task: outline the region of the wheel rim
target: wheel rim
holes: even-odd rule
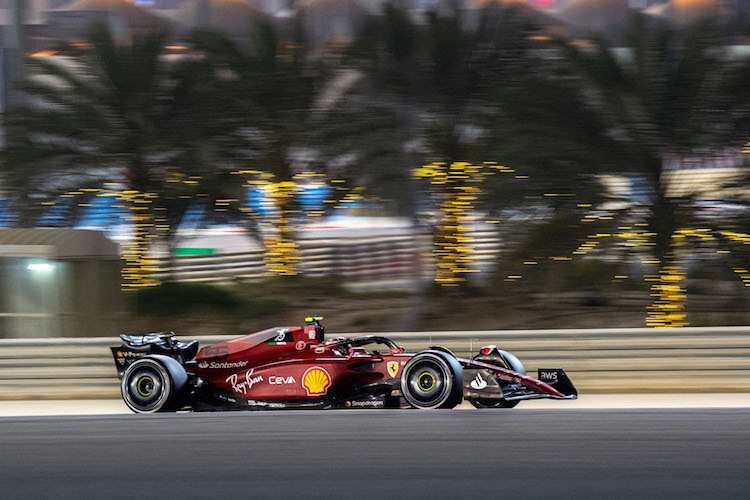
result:
[[[150,411],[158,408],[164,400],[166,385],[163,376],[157,368],[149,363],[135,368],[128,376],[123,388],[127,399],[138,411]]]
[[[141,376],[136,383],[137,390],[139,394],[144,397],[150,396],[153,392],[154,386],[153,379],[148,376]]]
[[[410,397],[411,403],[421,407],[429,407],[438,405],[445,399],[446,393],[450,388],[446,382],[448,374],[445,368],[439,363],[431,359],[426,359],[416,363],[409,367],[405,377],[406,386]]]
[[[426,392],[432,389],[435,384],[435,380],[432,374],[427,371],[423,371],[418,377],[418,385],[420,390]]]

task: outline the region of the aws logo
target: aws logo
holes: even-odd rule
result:
[[[308,396],[322,395],[326,393],[331,384],[331,378],[329,374],[325,369],[318,367],[310,367],[304,374],[302,378],[302,385],[306,390]]]

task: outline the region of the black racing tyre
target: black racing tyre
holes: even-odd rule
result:
[[[121,381],[121,390],[124,402],[132,410],[137,413],[153,413],[172,409],[175,395],[175,384],[169,372],[158,360],[150,358],[141,358],[130,365],[125,372]]]
[[[462,388],[458,381],[459,379],[453,366],[441,354],[432,352],[423,352],[414,356],[404,367],[401,377],[401,389],[404,397],[409,404],[419,409],[454,408],[462,399]]]

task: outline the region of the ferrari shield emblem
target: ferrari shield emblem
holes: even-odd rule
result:
[[[395,361],[392,361],[387,363],[387,368],[388,372],[391,376],[395,378],[398,372],[399,368],[399,363]]]

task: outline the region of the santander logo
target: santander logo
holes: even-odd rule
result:
[[[248,361],[226,362],[209,362],[203,361],[197,365],[202,369],[208,368],[215,369],[223,369],[242,368],[246,366],[249,362]]]
[[[477,373],[476,378],[469,384],[472,388],[477,390],[481,390],[487,387],[487,382],[481,377],[479,373]]]

